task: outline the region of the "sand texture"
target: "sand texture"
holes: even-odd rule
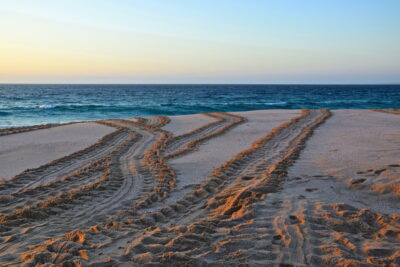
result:
[[[103,136],[112,132],[114,128],[105,127],[95,123],[80,123],[53,127],[51,128],[47,125],[37,127],[13,128],[19,130],[11,132],[10,128],[7,135],[0,136],[0,177],[8,179],[28,168],[35,168],[53,160],[70,154],[75,151],[80,150],[95,143]],[[19,133],[17,134],[9,134],[12,133]]]
[[[173,116],[172,117],[170,122],[163,127],[164,130],[171,132],[174,136],[178,136],[187,133],[196,129],[203,126],[204,125],[215,121],[216,119],[207,115],[208,114],[195,114],[191,115]]]
[[[75,124],[15,134],[11,132],[1,138],[6,138],[0,151],[15,158],[7,162],[0,158],[0,164],[15,166],[0,187],[0,266],[282,266],[400,266],[400,117],[392,110],[379,111],[371,110],[266,110],[246,112],[200,114],[186,116],[104,120],[89,124]],[[70,151],[57,154],[48,152],[64,146],[70,147]],[[66,134],[55,138],[56,130]],[[27,167],[24,161],[35,165]],[[65,127],[75,127],[66,132]]]

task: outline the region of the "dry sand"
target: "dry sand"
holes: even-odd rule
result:
[[[103,136],[112,132],[113,128],[108,127],[94,123],[79,123],[51,128],[4,136],[0,136],[0,178],[8,179],[28,168],[34,168],[82,149],[95,143]]]
[[[270,221],[270,226],[281,240],[275,242],[279,247],[273,250],[281,263],[304,265],[358,266],[364,263],[380,266],[390,263],[399,263],[400,241],[399,231],[400,193],[400,116],[366,110],[332,110],[333,116],[317,129],[311,138],[307,141],[307,145],[300,157],[288,171],[287,177],[278,192],[269,194],[267,198],[261,202],[255,212],[254,233],[259,234],[264,231],[258,226],[260,222],[266,223]]]
[[[166,125],[163,128],[164,130],[169,131],[175,136],[181,135],[191,131],[204,125],[205,124],[215,121],[215,119],[211,117],[200,114],[196,114],[192,115],[170,116],[171,121]]]
[[[307,143],[307,147],[303,153],[301,158],[290,171],[299,175],[305,172],[311,175],[315,175],[324,174],[337,176],[344,180],[358,177],[357,172],[367,169],[376,169],[388,164],[399,164],[400,138],[399,132],[400,128],[400,116],[366,110],[339,110],[332,111],[333,115],[324,125],[317,129],[314,135]]]
[[[49,264],[75,266],[94,264],[105,266],[139,266],[147,263],[163,266],[321,266],[400,266],[400,210],[399,201],[400,167],[400,116],[391,113],[365,110],[336,110],[331,113],[326,110],[266,110],[229,114],[195,115],[124,120],[108,120],[101,122],[109,127],[85,123],[0,137],[1,153],[7,153],[8,157],[0,159],[1,166],[26,166],[25,162],[35,164],[32,170],[21,173],[8,182],[0,183],[0,265],[34,265]],[[82,148],[86,148],[57,160],[53,160]],[[34,167],[53,161],[38,168]]]
[[[400,117],[396,115],[366,110],[339,110],[333,112],[333,116],[324,125],[317,129],[315,135],[309,140],[300,160],[290,169],[289,174],[297,176],[307,175],[312,176],[319,175],[333,177],[347,187],[354,189],[350,194],[356,194],[358,190],[371,193],[380,197],[374,201],[370,198],[370,203],[365,203],[364,208],[373,205],[379,211],[379,199],[383,199],[382,192],[386,197],[400,197],[400,176],[395,177],[396,165],[400,165]],[[353,198],[364,199],[358,195],[354,195]]]
[[[170,160],[170,163],[176,171],[181,179],[178,180],[176,187],[177,191],[174,192],[167,201],[175,201],[195,185],[200,184],[212,173],[214,169],[218,167],[233,156],[251,146],[254,141],[268,134],[271,130],[295,116],[300,114],[300,110],[258,110],[260,111],[237,112],[231,113],[247,118],[248,121],[236,127],[224,135],[214,138],[202,145],[199,151],[180,158]],[[191,121],[192,117],[181,116],[180,119],[182,122],[187,121]]]

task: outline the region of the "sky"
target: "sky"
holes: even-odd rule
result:
[[[158,0],[129,1],[125,0],[90,0],[82,1],[15,0],[2,2],[0,8],[0,83],[400,83],[400,0],[205,0],[200,1]]]

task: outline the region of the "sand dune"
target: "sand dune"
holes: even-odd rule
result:
[[[93,266],[132,266],[148,264],[167,266],[393,266],[400,264],[400,219],[398,202],[400,177],[399,147],[400,117],[392,113],[354,110],[339,111],[317,110],[271,110],[234,113],[218,113],[183,116],[106,120],[91,124],[91,142],[83,143],[86,135],[81,129],[78,136],[68,133],[69,142],[80,143],[81,147],[71,146],[70,154],[52,154],[27,170],[0,184],[0,265]],[[17,138],[27,134],[25,146],[29,147],[33,137],[44,140],[50,136],[43,131],[54,131],[77,124],[4,136],[0,138]],[[22,143],[20,151],[11,146],[8,153],[24,155]],[[54,149],[65,139],[48,145]]]

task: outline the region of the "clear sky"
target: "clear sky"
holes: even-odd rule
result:
[[[400,0],[192,0],[146,0],[140,1],[114,0],[71,0],[67,1],[53,0],[15,0],[2,2],[0,8],[0,82],[39,83],[400,83]]]

